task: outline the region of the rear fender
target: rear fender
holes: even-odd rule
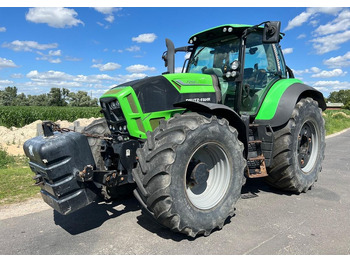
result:
[[[247,128],[244,122],[238,114],[233,110],[225,105],[212,103],[207,103],[190,101],[187,101],[174,104],[175,107],[179,107],[184,108],[192,112],[203,113],[214,115],[220,118],[224,118],[228,120],[230,126],[234,127],[238,132],[238,138],[244,145],[245,151],[244,149],[245,158],[247,157],[248,149]]]
[[[274,96],[269,97],[269,93],[265,98],[265,100],[260,108],[258,115],[255,119],[254,123],[262,125],[269,125],[272,127],[277,127],[285,124],[289,119],[292,114],[294,108],[297,103],[303,98],[309,97],[317,101],[319,106],[322,110],[326,110],[326,104],[322,93],[315,89],[309,86],[302,83],[293,83],[285,89],[277,104],[273,99],[279,99]]]

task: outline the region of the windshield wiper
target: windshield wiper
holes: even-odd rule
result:
[[[195,61],[195,58],[207,47],[203,47],[192,57],[191,62],[192,64],[192,61]],[[196,67],[197,65],[197,63],[193,63],[195,64]]]

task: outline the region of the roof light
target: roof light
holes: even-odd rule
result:
[[[232,33],[231,32],[234,30],[232,29],[234,28],[230,27],[228,28],[228,32]]]
[[[223,29],[224,34],[227,30],[227,28],[225,26]]]

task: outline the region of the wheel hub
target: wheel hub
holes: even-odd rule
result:
[[[200,162],[194,167],[191,173],[190,178],[192,180],[194,184],[198,185],[206,183],[208,179],[209,175],[209,169],[206,163]]]
[[[317,156],[318,138],[317,127],[316,129],[315,124],[308,121],[308,122],[304,123],[304,124],[301,129],[298,136],[298,146],[297,150],[298,156],[298,162],[301,169],[305,172],[309,172],[313,167]]]
[[[200,209],[207,210],[213,208],[225,195],[230,182],[230,177],[231,167],[226,153],[221,146],[216,143],[210,142],[212,143],[207,143],[201,146],[193,153],[187,166],[186,175],[186,191],[189,201],[196,207]]]

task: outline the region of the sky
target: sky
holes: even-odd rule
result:
[[[166,50],[165,38],[171,39],[177,47],[188,45],[189,37],[200,31],[223,24],[257,24],[269,20],[277,20],[282,22],[281,30],[285,35],[281,43],[287,65],[293,69],[296,77],[319,90],[327,97],[330,92],[342,89],[350,89],[350,8],[332,7],[201,7],[41,7],[4,7],[0,8],[0,91],[9,86],[16,86],[19,93],[35,95],[49,92],[52,87],[66,88],[74,92],[82,89],[94,97],[99,97],[111,87],[128,81],[161,74],[166,71],[161,55]],[[181,68],[184,61],[184,53],[176,55],[176,67]]]

